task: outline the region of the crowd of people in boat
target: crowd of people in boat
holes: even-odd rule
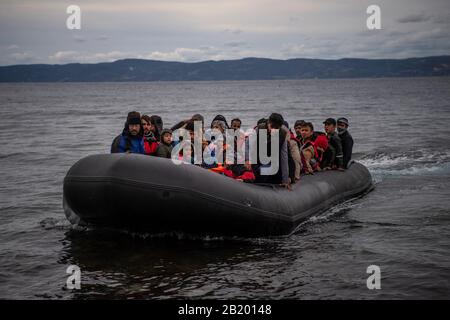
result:
[[[344,171],[350,162],[352,154],[353,139],[348,130],[349,122],[347,118],[342,117],[337,119],[329,118],[323,121],[324,131],[315,131],[312,123],[304,120],[296,120],[292,130],[282,116],[277,113],[272,113],[269,117],[258,120],[254,128],[255,132],[264,128],[269,133],[273,130],[278,130],[279,162],[279,167],[276,173],[270,174],[263,174],[265,166],[259,160],[250,164],[247,158],[239,164],[237,160],[230,164],[224,161],[202,161],[199,165],[207,169],[227,176],[240,181],[249,182],[278,184],[290,189],[292,184],[300,180],[301,175],[326,170],[335,170]],[[161,117],[156,115],[142,115],[138,112],[132,110],[127,117],[123,132],[114,139],[111,148],[111,153],[135,153],[171,159],[173,147],[181,140],[172,141],[172,131],[182,128],[189,132],[193,144],[196,127],[195,122],[201,122],[200,133],[202,137],[205,130],[205,123],[203,115],[195,114],[189,119],[181,121],[171,128],[163,128],[163,121]],[[238,118],[232,119],[229,125],[224,115],[217,115],[210,124],[210,129],[217,130],[223,134],[229,128],[243,133],[241,127],[242,121]],[[209,152],[214,158],[214,152],[217,148],[217,140],[202,138],[202,149],[210,148]],[[181,150],[180,157],[186,162],[194,164],[193,154],[182,154]],[[235,141],[224,145],[229,147],[231,146],[237,151],[239,143],[235,137]],[[270,154],[270,134],[268,134],[267,142]],[[240,157],[238,152],[234,152],[234,157]],[[245,137],[242,142],[246,142]]]

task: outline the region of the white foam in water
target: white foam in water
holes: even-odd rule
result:
[[[388,154],[380,153],[373,156],[368,156],[358,160],[369,169],[376,183],[377,176],[408,175],[427,175],[446,174],[450,173],[450,151],[442,152],[432,152],[425,150],[418,150],[413,152],[400,154]]]

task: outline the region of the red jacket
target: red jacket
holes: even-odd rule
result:
[[[146,155],[154,155],[156,152],[157,147],[158,149],[159,142],[154,141],[150,141],[146,139],[144,139],[144,150]]]

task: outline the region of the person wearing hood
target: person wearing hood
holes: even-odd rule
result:
[[[162,132],[163,126],[163,121],[161,117],[157,115],[153,115],[150,117],[150,121],[152,125],[152,130],[154,135],[158,142],[160,140],[161,130]]]
[[[348,132],[349,122],[347,118],[342,117],[337,119],[337,126],[338,134],[340,138],[342,143],[343,161],[344,168],[347,168],[352,156],[352,151],[354,142],[352,137],[350,133]]]
[[[230,127],[227,122],[226,118],[222,115],[218,114],[220,115],[216,115],[211,123],[211,128],[213,124],[216,121],[222,121],[225,125],[225,129],[229,129]]]
[[[153,123],[151,118],[147,115],[143,115],[141,118],[141,122],[143,130],[144,140],[144,146],[145,154],[150,155],[155,155],[156,151],[158,147],[159,143],[158,139],[156,137],[154,132],[158,130],[159,129],[155,129],[155,125]]]
[[[133,111],[128,114],[127,119],[122,134],[118,135],[113,141],[111,148],[111,153],[132,153],[145,154],[144,146],[143,135],[143,130],[141,124],[141,117],[139,112]]]
[[[172,131],[169,129],[165,129],[161,131],[161,138],[160,143],[157,148],[155,156],[159,157],[166,158],[171,158],[172,148],[173,150],[172,141]]]

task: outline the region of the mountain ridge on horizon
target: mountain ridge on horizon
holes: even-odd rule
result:
[[[450,76],[450,54],[440,56],[418,57],[399,59],[375,59],[353,58],[328,59],[296,58],[283,60],[270,58],[250,57],[232,60],[208,60],[197,62],[165,61],[129,58],[117,60],[112,62],[85,63],[49,64],[29,64],[0,66],[0,82],[112,82],[135,81],[168,81],[265,80],[299,79],[356,78],[407,77]]]

